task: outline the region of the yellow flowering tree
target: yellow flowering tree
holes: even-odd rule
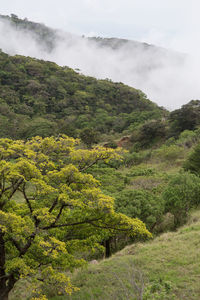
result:
[[[4,139],[0,139],[0,299],[5,300],[17,281],[24,277],[29,277],[33,285],[37,287],[39,282],[40,286],[53,285],[57,293],[72,293],[74,289],[65,271],[70,270],[83,264],[84,260],[76,257],[75,253],[82,250],[97,247],[105,236],[111,236],[121,230],[131,235],[143,238],[151,237],[145,226],[140,220],[129,218],[122,214],[115,213],[112,198],[103,194],[100,189],[98,181],[86,172],[90,167],[99,161],[107,161],[111,159],[120,157],[118,151],[101,147],[88,150],[78,149],[78,140],[62,135],[56,138],[52,137],[46,138],[36,137],[28,141]]]

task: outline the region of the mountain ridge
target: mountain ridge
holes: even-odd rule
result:
[[[80,73],[100,79],[104,79],[108,78],[115,82],[122,82],[128,85],[141,90],[151,99],[159,105],[170,109],[176,105],[186,103],[190,100],[186,94],[178,87],[182,86],[187,90],[188,80],[183,84],[181,74],[185,72],[184,68],[186,61],[186,56],[176,52],[145,43],[125,39],[113,38],[90,37],[80,36],[59,30],[49,28],[43,24],[32,22],[26,19],[21,20],[16,15],[6,16],[0,15],[0,32],[1,36],[0,43],[0,47],[5,52],[12,55],[18,54],[56,62],[59,66],[68,66],[79,71]]]

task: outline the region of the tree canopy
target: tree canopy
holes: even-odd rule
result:
[[[188,215],[189,210],[194,207],[198,206],[200,202],[200,178],[195,175],[188,172],[182,172],[172,176],[168,184],[164,190],[162,194],[163,198],[165,202],[165,208],[166,212],[172,212],[175,218],[175,225],[177,226],[185,222]]]
[[[83,128],[91,131],[84,135],[86,140],[90,139],[92,129],[99,134],[108,134],[111,132],[122,132],[131,126],[133,127],[144,122],[145,120],[158,118],[164,114],[164,111],[147,99],[145,95],[140,91],[122,84],[123,83],[114,83],[108,80],[99,80],[79,74],[67,67],[60,67],[54,63],[21,56],[10,56],[0,51],[0,122],[1,128],[0,137],[17,138],[21,139],[30,138],[37,135],[45,137],[62,133],[75,137],[83,135]]]
[[[101,147],[90,150],[83,150],[77,147],[78,141],[63,135],[58,137],[42,138],[38,136],[28,141],[4,139],[0,139],[0,253],[0,298],[4,300],[19,278],[28,276],[36,282],[41,282],[35,286],[53,284],[58,292],[72,293],[73,288],[68,277],[62,272],[83,264],[83,259],[75,257],[77,251],[98,247],[102,241],[120,231],[126,232],[130,235],[144,238],[151,237],[142,221],[130,218],[120,213],[116,213],[113,208],[114,202],[113,198],[105,195],[100,190],[98,181],[91,175],[85,172],[98,161],[106,161],[119,158],[119,151]]]
[[[200,101],[198,100],[191,100],[190,102],[184,105],[179,109],[175,110],[174,111],[170,113],[169,119],[170,123],[170,135],[172,136],[176,136],[176,137],[182,132],[185,130],[194,130],[198,125],[199,127],[200,107]]]

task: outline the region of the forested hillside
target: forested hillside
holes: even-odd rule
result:
[[[2,52],[0,54],[0,98],[1,102],[0,113],[1,130],[0,137],[28,138],[36,135],[47,136],[62,133],[72,136],[77,137],[84,128],[88,128],[95,131],[99,134],[122,133],[123,131],[132,129],[146,120],[161,118],[166,112],[147,99],[145,95],[140,91],[122,84],[123,83],[114,83],[109,80],[97,80],[91,77],[87,77],[79,74],[67,67],[60,67],[54,63],[21,56],[10,56]]]

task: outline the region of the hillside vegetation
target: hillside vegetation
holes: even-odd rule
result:
[[[50,298],[53,300],[82,299],[86,300],[97,299],[119,300],[120,299],[164,299],[198,300],[200,297],[200,287],[199,283],[200,277],[199,267],[200,255],[199,249],[200,231],[200,210],[192,213],[186,226],[181,227],[177,232],[165,233],[150,242],[144,244],[140,243],[129,246],[109,259],[101,261],[96,264],[89,264],[87,269],[77,271],[72,276],[72,282],[81,289],[70,297],[60,297]]]
[[[164,57],[170,54],[170,51],[163,48],[145,43],[140,42],[126,39],[112,38],[93,37],[77,36],[71,33],[63,32],[62,33],[58,30],[50,28],[42,23],[38,23],[28,20],[27,18],[21,19],[15,14],[7,15],[0,15],[0,19],[2,22],[6,22],[13,28],[18,31],[29,33],[38,43],[41,48],[47,52],[51,52],[56,46],[58,42],[64,38],[70,38],[72,37],[76,39],[80,39],[85,40],[94,45],[95,43],[98,47],[105,48],[116,50],[120,50],[118,49],[126,50],[127,48],[133,51],[138,50],[142,51],[143,50],[153,50],[156,52],[153,56],[155,60],[158,54]],[[175,53],[171,52],[172,58],[178,58]],[[159,65],[155,63],[154,67]],[[147,61],[144,62],[147,63]]]
[[[154,104],[140,91],[122,84],[123,83],[114,83],[108,80],[97,80],[91,77],[87,77],[79,74],[67,67],[60,67],[54,63],[21,56],[10,56],[5,53],[0,52],[0,118],[1,130],[0,137],[29,138],[36,135],[47,136],[63,133],[76,137],[82,129],[87,128],[91,129],[99,135],[103,134],[120,133],[142,123],[146,120],[161,117],[165,111]]]

